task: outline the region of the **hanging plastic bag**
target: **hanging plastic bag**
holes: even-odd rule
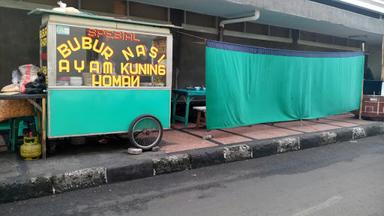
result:
[[[21,79],[20,72],[17,70],[13,70],[12,73],[12,83],[15,84],[19,84]]]
[[[28,94],[43,94],[46,89],[45,75],[43,73],[39,72],[38,75],[38,77],[35,81],[27,83],[25,86],[25,93]]]
[[[40,69],[36,66],[31,64],[27,64],[19,67],[19,70],[21,74],[21,79],[20,92],[25,93],[25,85],[30,82],[32,82],[36,80],[38,76],[37,75]]]

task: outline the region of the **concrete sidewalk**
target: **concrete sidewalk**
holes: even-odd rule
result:
[[[0,153],[0,202],[6,202],[25,199],[105,184],[179,171],[235,161],[255,158],[290,151],[294,151],[338,142],[352,140],[384,133],[384,124],[379,122],[358,120],[347,114],[316,120],[288,122],[256,125],[251,127],[243,127],[232,129],[207,131],[202,129],[196,129],[191,125],[185,129],[176,124],[174,129],[165,132],[159,152],[146,152],[140,155],[127,155],[126,150],[127,145],[123,143],[98,144],[74,147],[50,157],[46,160],[28,161],[19,160],[14,154]],[[213,139],[207,140],[201,138],[207,135],[212,135]]]
[[[167,153],[173,153],[188,150],[210,147],[224,146],[238,143],[249,142],[288,136],[301,135],[316,132],[338,129],[348,127],[355,127],[372,123],[372,121],[368,121],[355,119],[353,114],[347,113],[349,114],[337,115],[317,120],[309,120],[299,121],[283,122],[271,124],[259,124],[247,127],[243,127],[228,129],[208,131],[204,129],[196,129],[195,124],[191,123],[186,127],[182,124],[177,124],[173,125],[174,130],[166,132],[163,137],[164,142],[161,146],[161,150]],[[208,140],[201,139],[206,135],[210,135],[214,138]]]

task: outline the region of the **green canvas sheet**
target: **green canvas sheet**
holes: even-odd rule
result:
[[[208,41],[206,48],[206,85],[207,129],[227,128],[250,125],[260,123],[286,121],[302,119],[310,119],[348,112],[359,108],[362,86],[364,63],[364,55],[359,52],[308,52],[270,49],[237,45],[212,41]]]

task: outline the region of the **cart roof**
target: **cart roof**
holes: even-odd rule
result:
[[[46,9],[42,9],[38,8],[33,10],[28,13],[30,15],[59,15],[64,16],[81,18],[97,20],[114,22],[131,24],[135,24],[151,26],[159,27],[174,28],[183,28],[181,27],[170,24],[165,24],[157,23],[142,21],[134,20],[127,18],[117,18],[108,16],[104,16],[96,15],[86,12],[81,12],[77,14],[60,12],[52,10]]]

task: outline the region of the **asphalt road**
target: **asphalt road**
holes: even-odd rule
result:
[[[99,215],[188,216],[195,216],[202,215],[206,216],[281,215],[296,216],[319,215],[349,215],[384,215],[384,136],[379,136],[360,140],[356,142],[348,142],[251,160],[215,166],[116,184],[108,185],[51,196],[0,205],[0,215]]]

